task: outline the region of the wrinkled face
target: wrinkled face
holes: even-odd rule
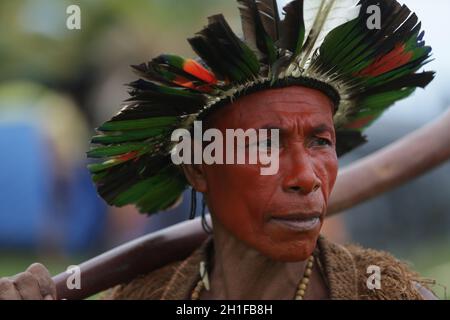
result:
[[[335,133],[333,123],[333,106],[331,100],[320,91],[298,86],[268,90],[243,97],[213,114],[208,120],[208,127],[218,128],[225,135],[225,129],[249,129],[274,128],[279,129],[279,171],[273,175],[261,175],[260,164],[225,164],[201,165],[205,181],[208,206],[216,222],[220,224],[238,239],[272,259],[283,261],[299,261],[307,259],[313,252],[326,212],[328,199],[337,176],[338,164],[335,148]]]

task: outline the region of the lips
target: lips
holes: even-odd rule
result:
[[[323,214],[315,212],[313,213],[295,213],[276,216],[271,216],[271,221],[278,224],[283,226],[300,232],[304,232],[309,231],[314,229],[320,225],[320,218]]]

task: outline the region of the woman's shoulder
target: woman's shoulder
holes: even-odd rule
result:
[[[177,269],[181,262],[179,261],[167,265],[163,267],[143,275],[138,276],[130,281],[130,282],[118,285],[106,291],[101,294],[101,299],[108,300],[155,300],[160,299],[164,292],[164,291],[173,275]]]
[[[436,297],[428,287],[431,281],[422,277],[414,271],[410,263],[398,259],[390,253],[385,251],[366,248],[356,244],[351,244],[341,245],[328,241],[322,237],[321,241],[327,255],[326,260],[329,264],[336,266],[344,261],[353,265],[353,267],[347,266],[348,271],[354,269],[354,276],[358,293],[358,299],[386,299],[390,300],[401,299],[411,300],[412,299],[431,299]]]
[[[186,299],[189,295],[193,287],[198,280],[199,268],[200,261],[205,260],[206,249],[211,247],[212,242],[212,238],[208,237],[200,246],[185,259],[168,264],[158,269],[137,277],[127,283],[119,285],[104,292],[101,296],[102,299],[111,300],[168,300]]]
[[[382,298],[397,299],[437,299],[429,287],[434,281],[423,277],[417,272],[413,268],[412,264],[406,261],[397,258],[387,251],[370,249],[355,244],[351,244],[346,246],[353,256],[358,270],[359,280],[361,285],[360,294],[368,298],[373,296],[378,299]],[[374,286],[376,291],[376,295],[372,289]]]

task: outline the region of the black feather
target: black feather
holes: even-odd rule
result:
[[[281,24],[281,34],[279,42],[279,46],[292,52],[293,53],[297,54],[300,52],[305,36],[305,25],[303,11],[303,0],[296,0],[291,2],[283,8],[284,14],[285,12],[285,17]]]
[[[345,130],[336,130],[336,153],[338,157],[340,157],[347,153],[364,144],[367,142],[367,138],[359,131]]]
[[[267,64],[271,64],[275,62],[276,56],[275,41],[278,41],[280,24],[278,13],[273,13],[277,15],[277,17],[275,17],[277,26],[275,32],[273,26],[272,26],[270,31],[275,34],[276,39],[271,37],[265,27],[263,22],[262,15],[258,6],[256,0],[238,0],[238,2],[241,6],[239,7],[244,35],[246,42],[250,44],[253,50],[259,50],[260,54],[258,54],[259,60]]]
[[[272,39],[275,43],[279,40],[280,32],[280,17],[278,9],[277,0],[256,0],[256,1],[264,28],[267,33]]]

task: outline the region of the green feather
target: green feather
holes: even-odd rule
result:
[[[128,142],[145,140],[151,138],[157,137],[161,135],[169,130],[169,128],[159,127],[161,128],[152,128],[140,130],[129,131],[117,132],[115,131],[107,134],[94,136],[91,142],[95,144],[112,144]]]
[[[96,147],[86,153],[89,158],[100,158],[111,157],[120,155],[135,151],[141,150],[149,147],[149,143],[126,143],[122,145],[117,145],[102,147]]]
[[[151,128],[166,127],[173,124],[177,122],[178,118],[176,117],[157,117],[151,118],[132,120],[116,121],[111,121],[107,122],[98,128],[99,131],[123,131],[144,129]]]

